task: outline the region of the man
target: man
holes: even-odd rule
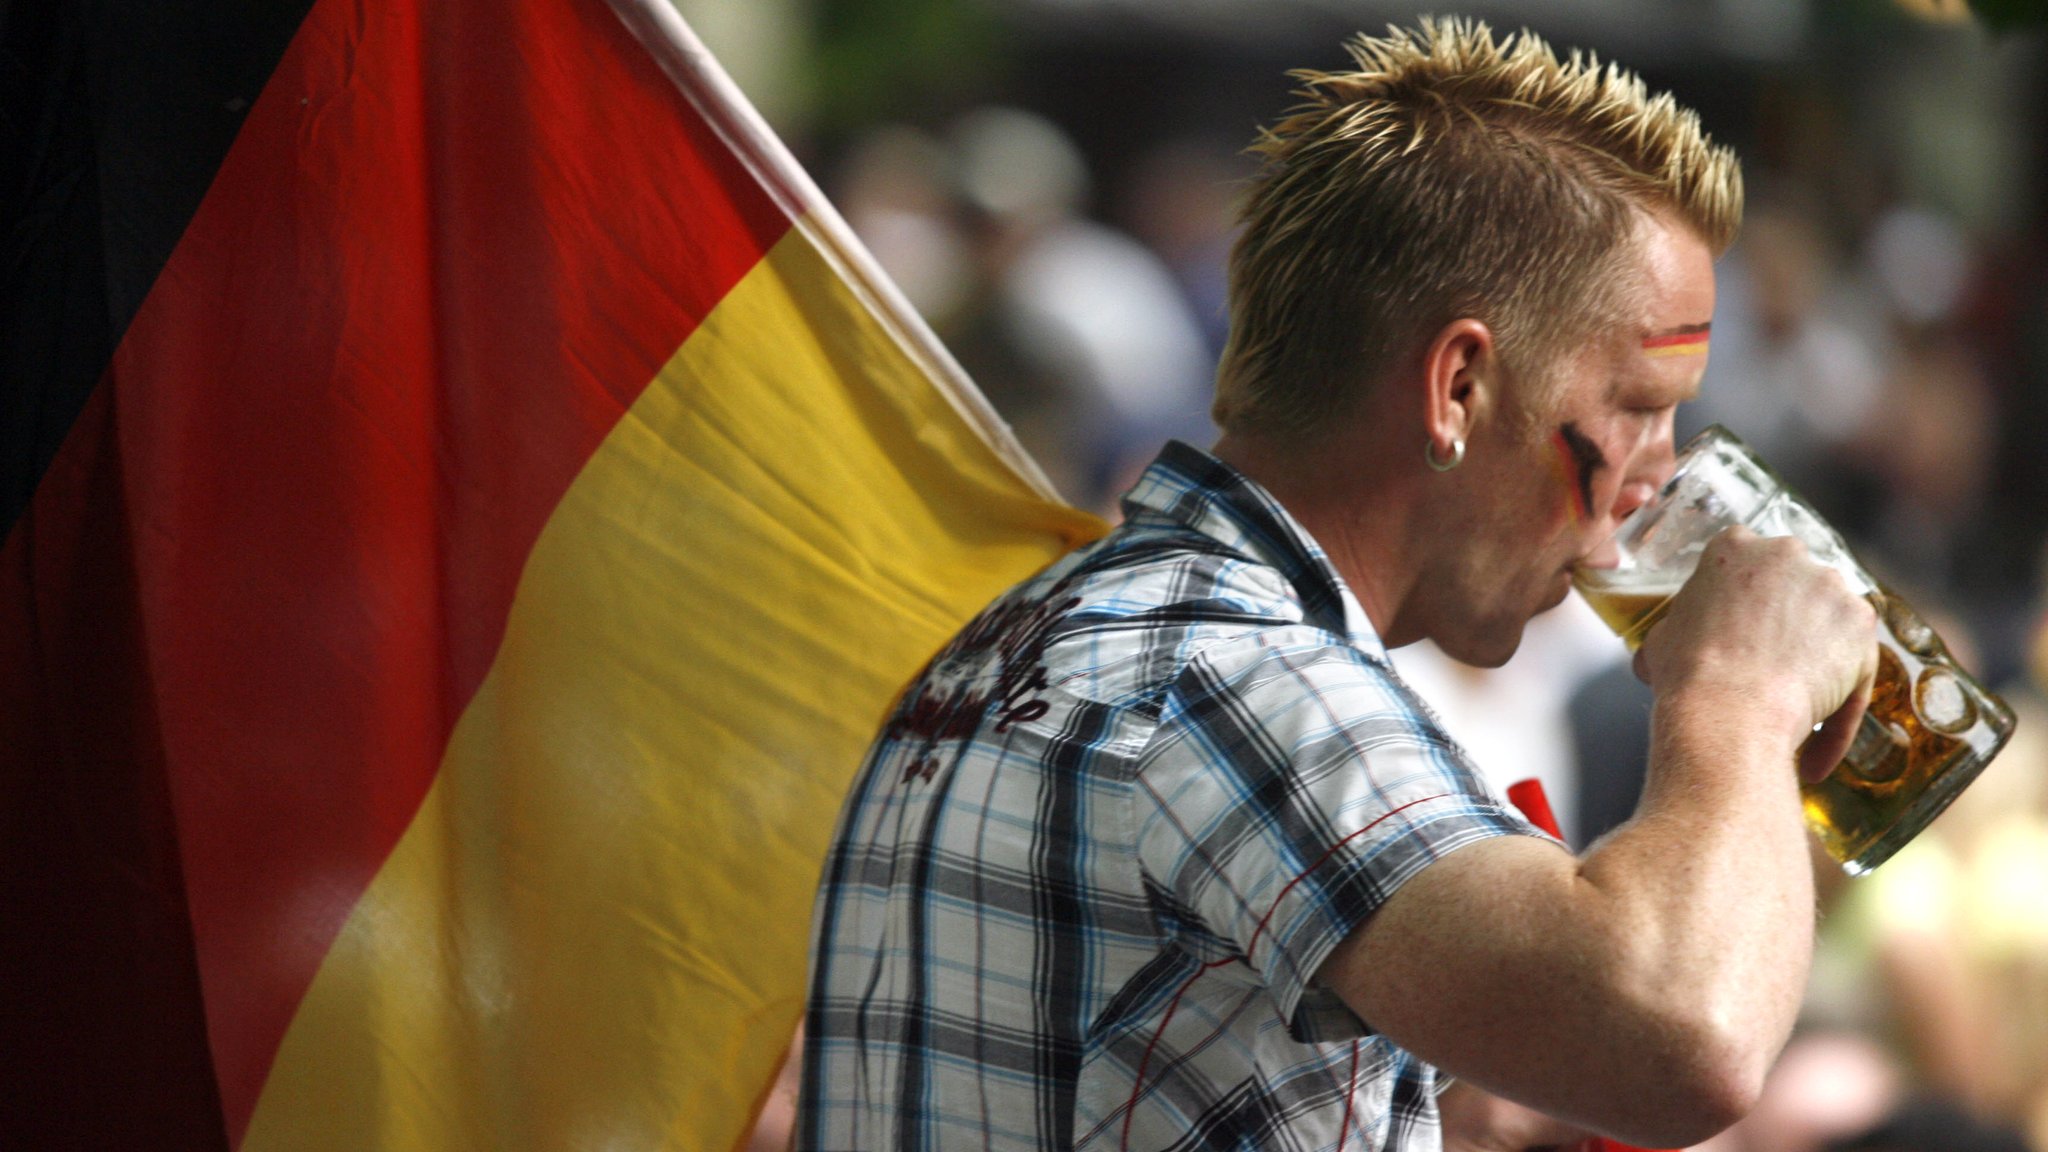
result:
[[[798,1143],[815,1148],[1510,1148],[1560,1142],[1592,1130],[1658,1148],[1697,1142],[1743,1114],[1790,1028],[1810,954],[1813,891],[1794,773],[1833,764],[1861,712],[1875,664],[1874,614],[1794,542],[1726,533],[1641,648],[1637,670],[1656,692],[1654,753],[1637,817],[1578,859],[1503,805],[1386,662],[1385,649],[1427,637],[1463,661],[1495,666],[1672,467],[1672,410],[1698,388],[1713,303],[1712,258],[1732,240],[1741,204],[1734,158],[1705,140],[1694,117],[1626,76],[1455,21],[1354,44],[1357,72],[1304,75],[1306,104],[1269,132],[1232,265],[1232,341],[1219,374],[1215,454],[1171,444],[1127,497],[1125,525],[999,599],[935,659],[892,714],[849,798],[821,890]]]

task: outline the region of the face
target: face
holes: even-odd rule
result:
[[[1449,560],[1437,583],[1458,598],[1444,597],[1429,633],[1448,653],[1469,663],[1492,667],[1512,656],[1528,618],[1559,603],[1570,591],[1570,569],[1581,561],[1594,563],[1622,519],[1653,496],[1674,467],[1673,419],[1677,405],[1696,396],[1705,363],[1714,296],[1712,254],[1704,242],[1677,222],[1653,217],[1645,225],[1638,251],[1640,292],[1626,326],[1600,334],[1566,357],[1561,386],[1532,427],[1528,416],[1508,417],[1503,403],[1475,420],[1466,466],[1460,479],[1471,515],[1462,537],[1473,544]]]

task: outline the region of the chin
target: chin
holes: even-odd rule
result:
[[[1508,662],[1519,648],[1522,639],[1523,625],[1518,623],[1511,629],[1487,629],[1477,635],[1437,641],[1438,647],[1453,659],[1470,666],[1487,669],[1497,668]]]

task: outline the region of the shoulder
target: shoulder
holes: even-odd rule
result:
[[[1306,625],[1301,595],[1278,569],[1193,532],[1129,528],[1074,556],[1035,582],[1030,598],[1048,605],[1057,617],[1046,625],[1044,654],[1055,685],[1068,693],[1095,699],[1166,692],[1198,654],[1260,637],[1271,646],[1304,643],[1341,644],[1341,638]]]

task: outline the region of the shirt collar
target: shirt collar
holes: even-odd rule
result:
[[[1384,644],[1356,598],[1310,533],[1262,486],[1210,454],[1178,440],[1170,440],[1121,502],[1127,521],[1164,521],[1207,537],[1240,554],[1279,570],[1298,594],[1308,623],[1345,636],[1351,645],[1382,661],[1386,659]]]

